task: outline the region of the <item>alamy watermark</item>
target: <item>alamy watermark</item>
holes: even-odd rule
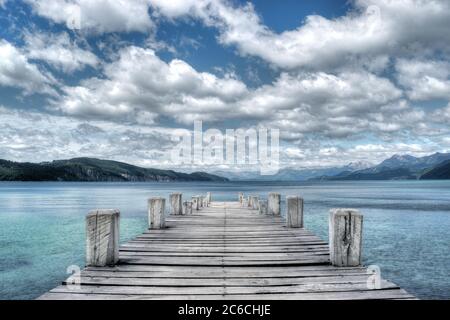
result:
[[[221,131],[217,129],[209,129],[203,133],[203,126],[202,121],[194,121],[194,127],[193,134],[187,133],[181,136],[174,136],[173,140],[180,143],[175,148],[171,150],[171,162],[175,165],[217,165],[241,166],[248,165],[258,167],[261,175],[274,175],[278,173],[279,169],[279,138],[280,134],[279,129],[257,128],[259,129],[226,129],[225,134]]]
[[[77,265],[71,265],[66,269],[66,273],[71,275],[69,277],[66,281],[66,285],[67,289],[72,290],[80,290],[81,288],[81,268]]]
[[[379,266],[377,265],[371,265],[367,267],[367,271],[366,272],[369,276],[366,283],[368,289],[373,290],[377,289],[381,289],[381,270]]]

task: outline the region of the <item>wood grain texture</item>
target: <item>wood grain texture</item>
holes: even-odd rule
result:
[[[363,216],[359,211],[352,209],[334,209],[330,211],[329,220],[330,257],[332,264],[336,266],[358,266],[361,264],[362,256],[362,234]]]
[[[173,215],[166,217],[166,229],[148,230],[120,247],[118,264],[113,267],[86,267],[81,273],[81,289],[69,288],[63,284],[43,295],[39,299],[71,299],[114,300],[118,299],[153,300],[194,300],[198,299],[219,300],[252,299],[317,300],[410,299],[415,298],[391,282],[382,279],[378,289],[368,289],[367,282],[370,276],[365,267],[339,267],[331,265],[328,244],[304,228],[287,228],[284,218],[278,215],[255,214],[255,210],[243,206],[238,202],[211,202],[209,207],[200,208],[191,215]]]
[[[160,197],[156,197],[148,200],[148,221],[149,229],[164,229],[165,227],[165,199]]]
[[[86,218],[86,264],[90,266],[99,266],[114,265],[119,259],[119,224],[120,214],[119,210],[107,209],[90,211]]]

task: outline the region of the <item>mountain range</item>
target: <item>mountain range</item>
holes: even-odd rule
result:
[[[37,163],[21,163],[4,160],[0,160],[0,181],[71,181],[102,182],[106,181],[111,182],[131,181],[136,182],[165,181],[228,181],[228,179],[215,175],[203,172],[196,172],[188,174],[169,170],[164,170],[143,168],[116,161],[103,160],[92,158],[75,158],[68,160],[59,160],[51,162]]]
[[[338,167],[316,168],[310,169],[306,168],[302,169],[285,168],[280,170],[276,175],[260,175],[259,171],[229,172],[231,171],[213,171],[214,174],[227,177],[231,180],[238,181],[304,181],[323,176],[332,176],[347,171],[354,171],[370,167],[371,163],[359,161],[350,163],[344,166]]]
[[[128,181],[139,182],[162,181],[227,181],[231,180],[240,181],[314,181],[365,180],[450,179],[450,153],[437,153],[424,157],[416,157],[409,155],[395,155],[375,165],[365,162],[353,162],[345,166],[313,169],[297,169],[289,168],[281,169],[276,175],[268,176],[262,176],[257,172],[236,172],[224,171],[184,173],[170,170],[164,170],[140,167],[120,162],[90,158],[78,158],[39,163],[20,163],[0,159],[0,181],[87,181],[91,182],[98,181]]]
[[[331,175],[325,175],[313,178],[310,180],[392,180],[415,179],[450,179],[450,153],[436,153],[431,155],[422,157],[416,157],[409,155],[395,155],[383,161],[379,164],[365,169],[349,171],[343,171],[337,174]]]
[[[261,176],[258,171],[248,172],[239,172],[215,171],[212,173],[222,176],[227,176],[230,180],[241,181],[319,181],[342,180],[394,180],[417,179],[450,179],[450,153],[436,153],[431,155],[422,157],[416,157],[409,155],[395,155],[387,159],[376,165],[363,161],[349,163],[348,165],[338,167],[316,168],[310,169],[304,168],[300,169],[290,168],[281,169],[276,175],[268,176]]]

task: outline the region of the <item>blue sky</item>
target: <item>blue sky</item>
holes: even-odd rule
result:
[[[166,155],[174,144],[170,137],[192,129],[194,120],[202,120],[206,128],[228,129],[265,127],[281,129],[281,157],[283,166],[295,168],[337,166],[357,161],[375,163],[397,153],[420,156],[450,150],[449,126],[450,116],[450,5],[448,1],[384,0],[254,1],[203,0],[191,1],[133,0],[125,1],[99,0],[20,1],[0,0],[0,159],[37,162],[80,156],[89,156],[118,160],[145,166],[172,167]]]

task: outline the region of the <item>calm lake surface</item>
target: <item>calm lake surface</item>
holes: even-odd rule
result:
[[[0,183],[0,299],[33,299],[59,284],[67,277],[66,270],[69,265],[84,265],[84,217],[89,210],[97,208],[118,208],[121,212],[121,242],[126,241],[143,232],[147,225],[146,207],[148,198],[152,196],[168,196],[170,192],[179,191],[186,197],[211,191],[215,200],[237,200],[237,191],[259,195],[265,198],[270,191],[277,191],[284,196],[299,194],[305,198],[305,226],[323,238],[328,239],[328,211],[335,207],[350,207],[360,209],[364,215],[364,263],[380,265],[383,276],[423,299],[450,298],[450,181],[385,181],[381,182],[330,182],[298,183],[282,182],[176,183]]]

